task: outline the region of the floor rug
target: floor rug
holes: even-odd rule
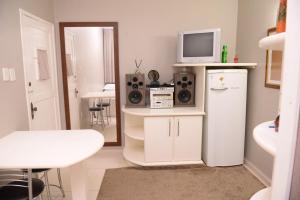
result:
[[[105,173],[104,177],[98,196],[97,200],[249,200],[252,195],[257,191],[265,187],[264,185],[247,170],[244,166],[224,167],[187,166],[175,167],[133,167],[113,169],[108,169]]]

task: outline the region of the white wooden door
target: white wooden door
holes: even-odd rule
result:
[[[174,161],[200,161],[201,159],[202,137],[202,116],[184,116],[180,117],[175,117],[174,124],[174,158],[173,156]]]
[[[71,31],[66,30],[65,33],[65,48],[66,56],[68,81],[68,87],[69,103],[70,115],[71,129],[80,129],[80,107],[79,109],[80,103],[80,97],[79,92],[77,85],[77,78],[76,57],[74,44],[75,36]]]
[[[22,45],[23,55],[23,62],[25,79],[25,83],[27,102],[29,122],[30,130],[60,129],[60,120],[58,99],[57,80],[57,71],[56,67],[53,24],[49,23],[22,10],[20,12]],[[38,59],[38,51],[43,54],[42,59]],[[39,67],[39,61],[44,63],[43,67]]]
[[[172,161],[173,143],[173,117],[145,117],[144,119],[145,141],[145,161],[148,162],[168,162]]]

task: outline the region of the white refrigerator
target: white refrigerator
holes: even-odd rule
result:
[[[220,70],[206,70],[206,94],[205,109],[206,115],[204,119],[203,148],[203,159],[207,166],[230,166],[243,164],[244,160],[245,127],[246,113],[247,80],[247,69],[224,69]]]

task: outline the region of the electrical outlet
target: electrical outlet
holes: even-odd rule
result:
[[[3,81],[9,81],[10,79],[10,77],[9,68],[2,68],[2,75]]]

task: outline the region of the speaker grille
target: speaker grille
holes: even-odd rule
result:
[[[141,92],[134,90],[135,91],[131,91],[128,96],[129,101],[133,104],[139,104],[141,101],[143,97],[143,94],[142,96]]]
[[[175,92],[175,105],[178,106],[195,106],[195,74],[187,72],[180,72],[182,73],[178,73],[174,74]]]
[[[145,105],[145,86],[146,84],[144,83],[145,79],[144,74],[126,74],[126,106],[131,107],[144,107]]]
[[[192,96],[190,91],[185,89],[184,89],[180,91],[179,90],[178,97],[179,101],[184,102],[182,103],[186,103],[190,101],[191,100],[191,96]]]

